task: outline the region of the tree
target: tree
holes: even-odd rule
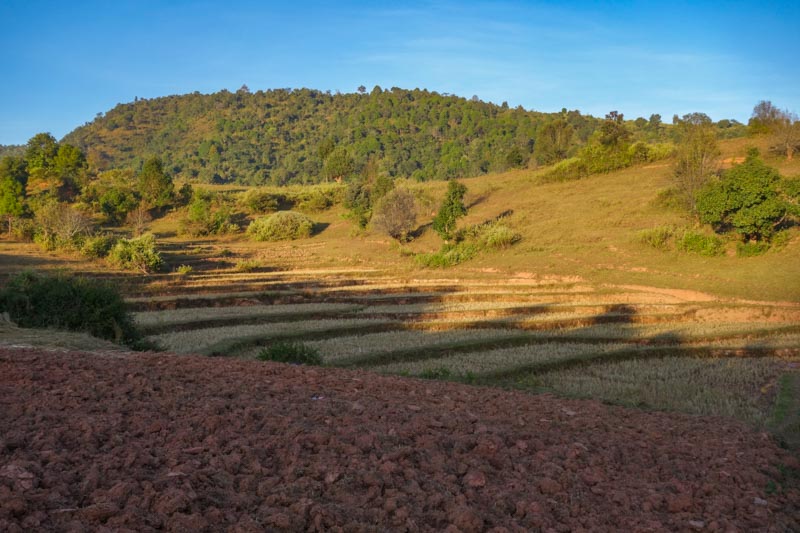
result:
[[[755,134],[762,133],[768,133],[772,132],[775,125],[780,119],[781,114],[781,110],[774,106],[771,101],[767,101],[761,100],[754,108],[748,124],[751,132]]]
[[[152,221],[152,217],[145,205],[139,204],[132,210],[127,213],[126,220],[126,224],[131,227],[134,236],[141,236],[144,232],[149,222]]]
[[[701,113],[686,114],[682,119],[678,119],[676,126],[678,130],[679,140],[677,148],[677,156],[673,174],[675,184],[685,206],[693,215],[697,213],[696,196],[702,188],[719,169],[719,157],[720,153],[713,124],[709,117]]]
[[[332,179],[336,181],[340,181],[349,175],[354,171],[354,162],[347,149],[343,147],[338,147],[331,152],[325,161],[324,173],[325,171],[326,181]]]
[[[600,144],[606,147],[617,147],[623,145],[631,138],[631,134],[624,122],[624,115],[616,111],[612,111],[606,115],[604,120],[600,127],[600,133],[599,140]]]
[[[569,124],[565,118],[558,118],[547,122],[537,131],[536,141],[534,145],[534,157],[537,163],[544,165],[552,164],[567,158],[569,150],[572,146],[574,134],[574,128]]]
[[[148,159],[144,164],[138,179],[138,187],[140,195],[147,206],[160,208],[170,204],[172,202],[174,194],[174,184],[172,178],[164,172],[162,160],[159,157],[155,156]]]
[[[18,157],[6,156],[0,160],[0,216],[5,216],[8,226],[8,232],[11,234],[13,221],[24,213],[25,207],[25,183],[27,179],[27,174],[24,160]]]
[[[800,122],[797,115],[786,110],[782,110],[779,119],[773,126],[773,140],[774,148],[785,153],[787,160],[792,160],[794,153],[800,146]]]
[[[779,109],[769,101],[761,101],[755,107],[748,125],[752,133],[771,135],[772,150],[786,154],[787,160],[792,160],[794,153],[800,146],[800,122],[797,115],[787,109]]]
[[[416,228],[417,216],[416,198],[410,191],[401,188],[390,191],[377,203],[372,220],[374,226],[391,237],[401,242],[407,242],[410,232]]]
[[[769,239],[775,229],[788,215],[797,214],[797,204],[796,191],[782,191],[780,186],[782,179],[777,170],[766,165],[760,157],[757,150],[752,149],[744,162],[724,172],[720,180],[710,183],[701,190],[697,199],[697,206],[701,221],[712,225],[716,231],[721,232],[732,230],[739,234],[745,241]]]
[[[448,188],[443,202],[433,222],[433,229],[446,241],[450,240],[455,229],[457,219],[465,215],[467,211],[464,201],[464,197],[466,193],[466,186],[451,179],[448,183]]]

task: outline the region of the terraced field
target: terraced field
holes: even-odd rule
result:
[[[591,397],[643,407],[732,416],[760,424],[768,423],[778,383],[785,374],[796,376],[800,360],[800,308],[799,304],[722,300],[703,293],[636,286],[595,285],[578,278],[539,277],[528,274],[507,277],[483,272],[463,277],[406,277],[375,269],[313,269],[242,273],[227,269],[209,270],[185,276],[163,276],[129,289],[137,323],[150,341],[170,351],[254,359],[262,349],[278,341],[301,342],[318,351],[328,366],[367,368],[382,373],[445,379],[556,392],[570,396]]]

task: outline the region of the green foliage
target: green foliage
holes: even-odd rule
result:
[[[221,195],[202,190],[197,188],[193,193],[193,198],[187,209],[187,214],[180,222],[180,231],[191,236],[220,235],[239,231],[239,226],[233,222],[233,212],[232,208]]]
[[[316,349],[299,342],[277,342],[263,349],[256,357],[260,360],[305,365],[313,365],[318,366],[323,364],[322,357]]]
[[[510,247],[521,239],[521,235],[506,225],[501,223],[497,223],[489,226],[482,234],[479,239],[482,246],[489,249],[501,249]]]
[[[138,189],[141,196],[147,206],[160,208],[169,205],[174,201],[174,184],[172,178],[164,172],[162,159],[155,156],[148,159],[144,164],[138,178]]]
[[[669,226],[661,226],[653,228],[642,230],[638,232],[638,237],[641,243],[657,249],[664,250],[669,248],[670,241],[674,234],[675,230]]]
[[[186,276],[194,272],[194,268],[190,265],[179,265],[175,270],[175,272],[182,276]]]
[[[247,229],[247,234],[257,241],[270,241],[291,240],[311,237],[314,225],[313,221],[305,215],[294,211],[281,211],[271,215],[254,220]]]
[[[81,247],[81,254],[92,259],[98,259],[106,257],[117,242],[117,240],[113,235],[105,234],[99,234],[85,238]]]
[[[742,257],[751,257],[761,255],[767,252],[770,247],[770,243],[766,242],[738,242],[736,249],[737,256]]]
[[[464,197],[467,191],[466,186],[454,180],[448,181],[448,188],[444,199],[436,216],[433,221],[433,229],[446,241],[451,238],[456,226],[457,219],[466,215],[467,210],[464,204]]]
[[[581,179],[589,175],[589,170],[584,160],[580,157],[573,157],[560,162],[539,177],[542,183],[560,182]]]
[[[126,309],[123,298],[111,283],[80,277],[68,277],[63,275],[47,276],[27,271],[19,274],[12,278],[0,292],[0,312],[8,312],[12,320],[22,327],[41,328],[52,328],[83,332],[120,343],[133,344],[139,339],[131,316]]]
[[[470,242],[459,242],[457,243],[445,244],[440,251],[426,254],[420,254],[415,257],[416,262],[421,266],[431,268],[444,268],[457,265],[475,257],[479,253],[480,249],[477,244]]]
[[[25,211],[25,184],[27,176],[24,159],[8,156],[0,159],[0,216],[6,217],[8,224],[8,231],[12,232],[12,223],[13,219],[22,215]]]
[[[536,140],[533,155],[537,163],[541,165],[550,165],[567,158],[569,153],[575,142],[575,130],[565,117],[559,117],[544,123],[537,131]]]
[[[394,189],[381,198],[374,210],[372,222],[375,227],[384,233],[401,242],[406,242],[412,230],[416,229],[417,217],[417,210],[415,196],[406,189]]]
[[[713,235],[709,236],[702,233],[690,230],[686,230],[677,240],[676,244],[679,250],[690,253],[711,257],[724,254],[724,242],[718,237]]]
[[[756,240],[769,239],[778,224],[788,215],[792,214],[794,210],[791,197],[781,193],[780,187],[781,177],[777,170],[766,165],[755,150],[749,154],[745,162],[724,172],[721,179],[709,184],[700,191],[697,198],[697,206],[701,221],[710,224],[717,232],[735,231],[746,241],[752,239]]]
[[[149,273],[157,271],[163,266],[163,261],[156,248],[156,241],[153,235],[149,234],[136,238],[119,240],[110,251],[108,255],[108,259],[109,263],[116,267],[128,270],[135,270],[144,273]]]
[[[59,144],[50,133],[40,133],[31,138],[27,144],[24,157],[26,166],[26,191],[28,196],[63,201],[72,201],[79,193],[85,179],[87,165],[83,152],[75,146],[65,143]]]
[[[344,179],[354,172],[355,164],[348,150],[344,147],[340,147],[335,149],[329,154],[325,160],[324,172],[327,179],[340,180]]]
[[[119,224],[124,221],[128,213],[138,205],[139,201],[134,191],[124,187],[110,187],[99,197],[98,202],[100,211],[104,214],[108,223],[115,224]]]
[[[681,198],[684,208],[693,214],[697,213],[696,199],[699,192],[719,169],[719,161],[720,151],[717,142],[715,129],[709,117],[701,113],[686,114],[676,122],[679,139],[676,162],[674,169],[674,178],[675,186]]]
[[[274,212],[278,210],[282,204],[285,204],[286,200],[285,195],[272,192],[255,189],[248,190],[242,199],[242,203],[249,214],[265,214]]]
[[[390,178],[413,176],[421,180],[468,177],[525,165],[532,156],[541,123],[555,119],[566,122],[557,136],[556,153],[586,141],[600,121],[573,110],[551,115],[426,91],[394,88],[362,94],[332,94],[310,89],[194,94],[147,99],[120,105],[69,134],[66,141],[83,149],[100,170],[124,167],[137,168],[147,154],[162,154],[165,168],[182,181],[217,181],[256,185],[308,184],[362,173],[371,158],[377,159]]]

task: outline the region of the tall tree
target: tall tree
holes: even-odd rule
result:
[[[25,183],[27,176],[25,165],[25,161],[21,158],[8,156],[0,159],[0,216],[5,217],[8,225],[8,232],[11,233],[13,225],[13,221],[24,213],[25,203]]]
[[[464,197],[466,193],[466,186],[454,180],[449,180],[448,187],[445,197],[436,216],[433,221],[433,229],[446,241],[451,239],[456,226],[457,219],[464,216],[467,211],[464,201]]]
[[[624,115],[616,111],[612,111],[604,117],[605,119],[600,126],[600,133],[599,140],[602,145],[608,147],[618,147],[630,140],[631,134],[624,122]]]
[[[172,202],[174,195],[174,184],[172,178],[164,172],[162,161],[160,157],[153,156],[145,162],[139,175],[138,182],[138,189],[143,201],[150,207],[164,207]]]
[[[673,174],[676,187],[687,209],[693,214],[697,214],[696,197],[698,193],[714,174],[718,172],[720,151],[717,142],[715,130],[712,121],[707,115],[700,113],[685,114],[676,124],[678,131],[679,139],[677,147],[677,156]]]
[[[538,130],[534,146],[534,157],[537,163],[544,165],[552,164],[566,158],[573,143],[574,129],[565,118],[561,117],[547,122]]]

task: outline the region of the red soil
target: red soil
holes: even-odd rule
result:
[[[714,418],[646,412],[583,401],[443,383],[378,376],[365,372],[309,368],[254,362],[158,354],[108,355],[0,348],[0,531],[107,529],[111,530],[236,531],[292,530],[333,531],[432,530],[465,531],[656,531],[660,530],[751,531],[800,530],[800,491],[780,486],[776,465],[798,463],[769,439],[735,422]]]

